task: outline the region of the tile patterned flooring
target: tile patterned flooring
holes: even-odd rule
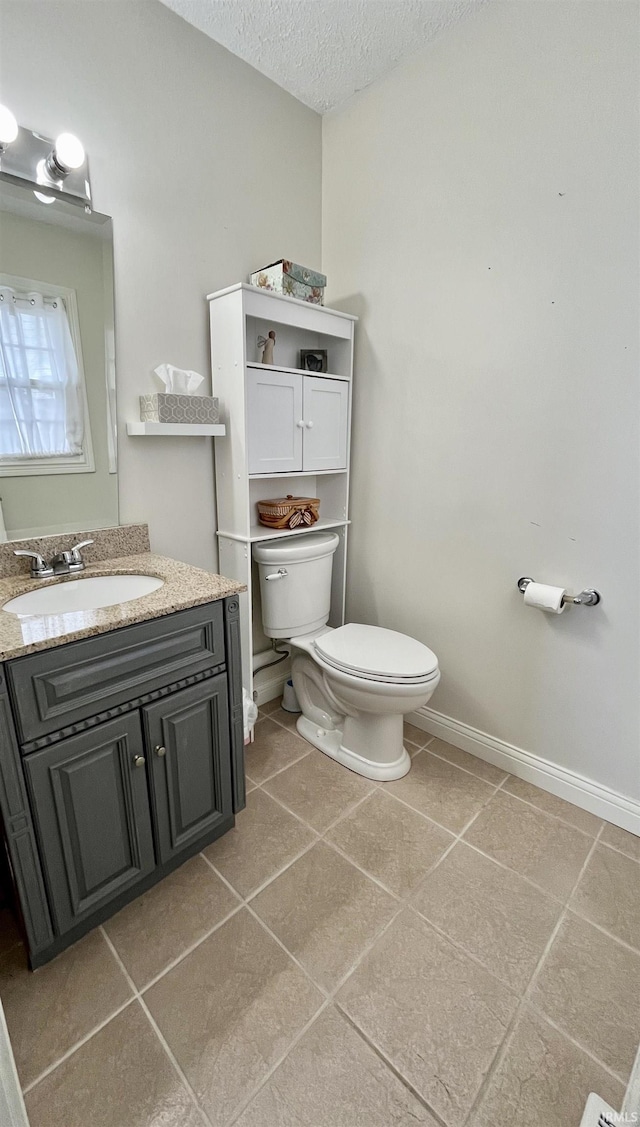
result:
[[[247,758],[248,805],[231,832],[34,975],[27,972],[22,945],[7,913],[0,913],[0,989],[32,1127],[401,1127],[485,1127],[502,1122],[527,1127],[577,1126],[589,1090],[620,1107],[640,1032],[640,839],[406,724],[406,740],[413,759],[410,775],[394,783],[374,785],[332,762],[297,736],[293,719],[273,703],[263,708]]]

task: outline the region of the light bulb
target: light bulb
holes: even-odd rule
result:
[[[48,172],[47,165],[45,160],[40,160],[36,167],[36,180],[38,184],[46,186],[56,183],[58,187],[61,186],[60,182],[53,181]],[[41,202],[47,204],[55,202],[55,197],[35,191],[34,192],[35,197]]]
[[[64,169],[68,171],[78,169],[84,162],[85,158],[85,154],[83,146],[79,139],[74,135],[70,133],[62,133],[56,139],[54,151],[56,163]]]
[[[5,106],[0,104],[0,147],[3,147],[13,142],[16,138],[18,134],[18,125],[15,117],[11,111]]]

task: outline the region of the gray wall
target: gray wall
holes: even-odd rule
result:
[[[153,549],[211,569],[217,564],[212,440],[201,438],[127,438],[124,421],[139,418],[138,394],[154,389],[151,370],[164,360],[210,376],[206,293],[246,279],[247,272],[284,255],[313,266],[320,261],[321,119],[278,87],[153,0],[0,0],[0,96],[23,124],[53,137],[65,128],[80,135],[89,156],[95,208],[114,217],[117,356],[118,374],[120,520],[149,522]]]
[[[414,634],[434,649],[442,665],[442,681],[429,705],[438,713],[625,794],[640,799],[638,691],[638,449],[638,72],[636,3],[491,3],[324,120],[324,255],[331,300],[362,314],[357,337],[348,616]],[[603,606],[551,616],[524,607],[514,584],[522,574],[571,589],[593,584],[603,592]]]

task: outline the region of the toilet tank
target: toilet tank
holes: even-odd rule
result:
[[[330,613],[331,583],[333,557],[339,543],[339,535],[329,532],[300,534],[296,537],[263,541],[253,544],[253,555],[259,570],[264,634],[273,638],[291,638],[310,633],[326,624]]]

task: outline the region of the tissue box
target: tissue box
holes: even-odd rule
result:
[[[155,393],[140,396],[140,421],[151,421],[167,423],[196,423],[217,424],[219,420],[219,401],[217,397],[171,393]]]
[[[289,260],[281,259],[249,275],[249,283],[254,286],[312,303],[322,305],[324,301],[324,290],[326,286],[327,279],[325,275],[304,267]]]

